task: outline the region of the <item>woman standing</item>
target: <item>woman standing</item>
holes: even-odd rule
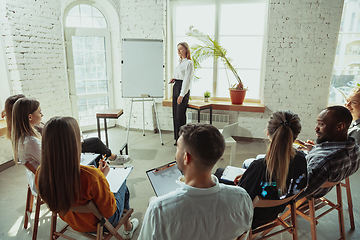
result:
[[[345,107],[351,112],[353,119],[348,131],[348,136],[353,137],[358,143],[360,146],[360,87],[357,87],[353,89],[351,94],[349,95],[345,104]]]
[[[178,55],[180,57],[179,61],[179,65],[175,68],[173,77],[169,83],[175,83],[173,87],[172,108],[173,106],[173,118],[175,146],[177,140],[179,137],[179,131],[181,126],[186,124],[186,111],[189,99],[190,93],[190,89],[191,81],[193,78],[194,72],[194,68],[193,63],[191,57],[189,45],[185,42],[180,42],[177,46]]]
[[[97,224],[98,220],[93,214],[73,212],[69,211],[70,208],[85,205],[89,200],[93,201],[100,211],[109,221],[114,226],[118,223],[124,209],[130,209],[129,202],[130,194],[125,182],[122,185],[118,191],[113,193],[110,190],[109,184],[105,178],[110,169],[106,162],[102,161],[99,162],[99,168],[80,165],[81,145],[80,129],[76,120],[71,117],[54,117],[45,124],[42,140],[42,152],[41,156],[42,162],[36,173],[36,183],[41,197],[48,205],[51,211],[59,213],[60,218],[67,223],[75,230],[81,232],[93,232],[97,230]],[[124,239],[130,239],[138,225],[138,220],[134,217],[130,222],[129,218],[124,225]]]

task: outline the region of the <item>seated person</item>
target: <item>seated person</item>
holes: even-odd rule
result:
[[[244,174],[237,177],[234,182],[245,189],[253,200],[256,196],[260,196],[266,199],[282,199],[298,193],[307,185],[307,165],[304,154],[305,153],[296,151],[292,146],[294,141],[297,137],[301,130],[300,118],[295,114],[288,111],[278,111],[273,113],[268,122],[267,131],[270,142],[266,155],[262,157],[253,160]],[[275,220],[279,213],[283,212],[287,204],[281,206],[269,208],[255,208],[252,227],[254,229],[264,224]],[[221,177],[221,171],[219,168],[216,173]]]
[[[360,162],[360,150],[359,146],[354,138],[348,136],[348,130],[352,120],[352,116],[349,110],[342,106],[332,106],[324,109],[317,117],[317,125],[315,129],[317,137],[316,144],[310,141],[303,143],[305,145],[305,149],[309,151],[306,157],[308,165],[307,171],[308,173],[308,184],[304,192],[299,195],[298,199],[311,195],[316,198],[322,197],[329,192],[332,188],[320,188],[326,181],[334,182],[338,182],[345,179],[350,176],[358,170]]]
[[[69,211],[70,208],[85,205],[89,200],[93,201],[100,211],[109,221],[112,225],[116,226],[121,217],[124,208],[129,209],[129,200],[130,194],[125,182],[116,193],[111,193],[109,184],[105,178],[110,169],[109,165],[104,161],[100,161],[99,168],[80,165],[81,147],[80,143],[81,139],[79,126],[76,120],[70,117],[54,117],[47,122],[44,128],[42,139],[42,162],[37,171],[35,180],[40,196],[53,212],[57,212],[62,220],[68,223],[70,227],[77,231],[84,232],[92,232],[97,231],[97,224],[98,220],[93,214],[73,212]],[[124,239],[130,239],[138,225],[138,220],[134,218],[130,222],[129,218],[124,225]]]
[[[82,143],[82,153],[94,153],[103,155],[107,154],[106,155],[110,161],[116,161],[116,164],[122,164],[130,161],[130,157],[126,155],[117,155],[111,152],[111,151],[99,138],[95,137],[91,137],[83,140]],[[12,115],[13,106],[17,100],[21,98],[25,98],[25,95],[21,94],[16,94],[18,95],[13,95],[7,98],[5,102],[5,109],[1,113],[2,118],[6,117],[7,129],[7,133],[6,135],[8,139],[11,139],[11,135]],[[44,124],[40,122],[40,123],[33,126],[41,136],[42,130]]]
[[[181,176],[177,182],[180,186],[176,190],[162,196],[158,197],[151,201],[145,214],[141,231],[138,240],[159,239],[169,239],[173,240],[194,239],[218,239],[227,240],[236,238],[241,235],[250,228],[253,212],[253,206],[250,198],[244,189],[239,187],[220,184],[215,176],[211,175],[211,171],[213,167],[223,154],[225,147],[225,141],[218,129],[209,124],[188,124],[181,127],[177,144],[176,158],[177,166],[184,176]]]
[[[345,104],[345,107],[349,110],[351,114],[353,119],[348,131],[348,136],[354,138],[358,143],[360,146],[360,87],[357,87],[353,89],[351,94],[349,95]]]

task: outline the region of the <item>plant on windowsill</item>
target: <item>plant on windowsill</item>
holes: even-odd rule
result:
[[[232,104],[242,104],[244,100],[247,89],[243,85],[242,81],[237,72],[234,66],[232,65],[231,60],[227,55],[227,50],[222,47],[217,41],[213,39],[208,35],[203,33],[191,26],[190,25],[189,30],[186,34],[188,36],[193,37],[202,42],[203,45],[197,44],[191,47],[192,53],[192,57],[195,69],[201,68],[200,63],[210,57],[213,57],[216,61],[219,57],[221,59],[225,67],[225,71],[226,73],[229,86],[230,96]],[[237,81],[234,85],[230,86],[230,82],[227,73],[226,69],[229,69],[234,75]]]
[[[207,92],[204,92],[204,102],[209,102],[209,99],[211,95],[209,91],[205,91]]]

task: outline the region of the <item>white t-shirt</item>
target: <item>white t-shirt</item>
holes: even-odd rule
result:
[[[28,162],[33,165],[35,169],[37,169],[41,163],[40,158],[41,160],[41,140],[38,138],[30,135],[26,135],[23,142],[19,139],[18,154],[18,158],[21,164],[26,164],[24,163]],[[30,170],[26,169],[26,173],[28,182],[30,186],[32,193],[35,197],[37,194],[37,190],[35,184],[35,176]]]
[[[191,82],[193,80],[194,74],[194,70],[193,63],[192,61],[186,58],[181,60],[179,60],[179,65],[175,68],[174,73],[174,75],[173,75],[175,79],[183,80],[181,89],[180,96],[184,97],[186,95],[190,88]]]
[[[185,184],[184,182],[176,181],[180,186],[176,190],[155,199],[151,202],[145,214],[141,231],[138,240],[154,240],[169,239],[173,240],[196,239],[217,239],[225,240],[234,239],[241,235],[246,231],[250,229],[253,215],[253,205],[250,197],[242,187],[219,184],[216,176],[211,176],[216,184],[213,188],[195,188]]]

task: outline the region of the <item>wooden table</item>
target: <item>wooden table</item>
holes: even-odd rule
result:
[[[212,124],[212,104],[208,102],[200,101],[189,101],[188,106],[188,108],[190,108],[198,111],[198,123],[200,123],[200,111],[208,109],[210,109],[210,124]]]
[[[106,120],[107,118],[112,119],[118,119],[123,113],[123,109],[105,109],[98,112],[96,113],[97,121],[97,125],[98,135],[99,139],[101,139],[100,128],[100,118],[103,118],[104,120],[104,125],[106,141],[106,144],[107,148],[109,146],[108,143],[107,124]],[[127,151],[127,146],[126,148],[126,153]]]

